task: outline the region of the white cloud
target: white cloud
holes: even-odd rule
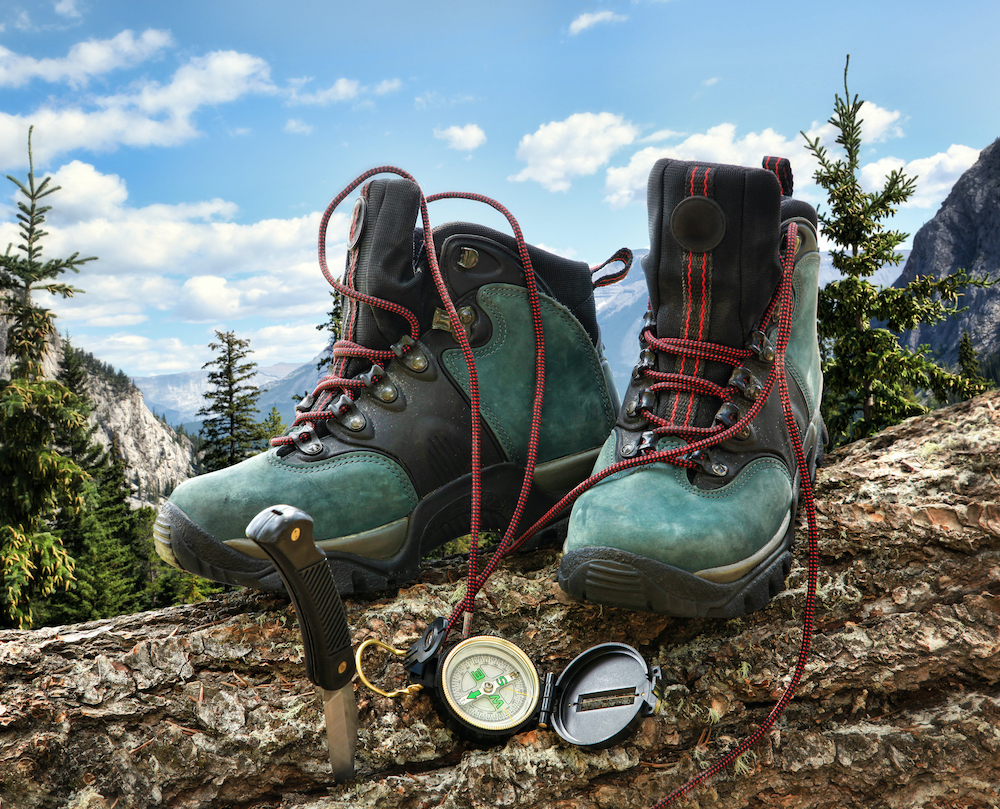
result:
[[[414,98],[414,104],[416,109],[420,110],[434,108],[448,107],[471,102],[475,100],[474,96],[468,95],[457,95],[447,98],[436,91],[429,91]]]
[[[861,167],[861,185],[867,192],[883,186],[886,177],[893,169],[902,169],[906,176],[917,178],[916,193],[900,208],[935,208],[941,204],[959,177],[977,161],[980,151],[967,146],[954,144],[945,151],[926,158],[920,158],[907,162],[895,157],[887,157]]]
[[[719,82],[719,77],[713,77],[708,79],[707,79],[702,82],[703,86],[709,87]]]
[[[903,119],[900,111],[891,111],[871,102],[865,101],[862,106],[859,113],[861,120],[861,136],[864,143],[883,142],[891,138],[900,138],[905,136],[900,125]]]
[[[148,29],[137,38],[131,30],[124,31],[109,40],[91,40],[73,45],[66,57],[37,59],[20,55],[0,45],[0,86],[19,87],[36,78],[49,82],[66,82],[74,88],[85,86],[91,78],[119,69],[132,66],[154,57],[174,43],[168,31]]]
[[[572,259],[577,256],[577,252],[573,247],[558,248],[550,246],[540,242],[536,246],[549,252],[563,257]]]
[[[682,136],[684,133],[667,129],[663,129],[655,132],[636,141],[642,143],[651,142],[656,142]]]
[[[284,131],[294,134],[310,134],[313,130],[312,126],[298,119],[289,119],[284,127]]]
[[[310,93],[300,93],[297,88],[293,86],[289,98],[289,103],[296,104],[312,104],[324,106],[331,103],[346,101],[356,98],[361,91],[361,84],[356,80],[343,78],[339,78],[328,88]]]
[[[462,127],[456,126],[451,126],[446,129],[434,128],[434,138],[447,140],[450,149],[473,151],[487,141],[486,133],[478,126],[473,123]]]
[[[315,334],[314,324],[323,322],[329,306],[328,288],[315,263],[315,237],[321,216],[318,212],[288,219],[272,219],[243,224],[232,221],[239,212],[234,204],[218,198],[175,205],[129,206],[127,187],[119,176],[102,174],[89,165],[75,160],[52,174],[52,184],[63,187],[46,200],[53,206],[47,218],[46,255],[59,256],[79,251],[81,256],[99,256],[98,260],[85,265],[80,275],[66,280],[86,292],[70,299],[50,301],[60,329],[68,327],[74,335],[85,329],[112,326],[126,327],[150,321],[238,323],[241,318],[263,318],[266,323],[306,323]],[[328,247],[330,266],[342,265],[348,216],[339,210],[330,221]],[[99,353],[104,360],[129,367],[164,372],[175,369],[169,364],[148,365],[130,357],[123,363],[116,355]],[[14,221],[0,222],[0,242],[20,242]],[[191,352],[182,357],[181,367],[191,367]],[[99,347],[88,337],[87,350],[97,351]],[[320,334],[316,351],[324,340]]]
[[[87,337],[85,348],[113,366],[138,370],[132,372],[136,376],[184,372],[198,368],[213,357],[207,346],[211,336],[207,333],[203,345],[190,345],[175,337],[154,339],[138,334],[120,332],[112,335]],[[72,334],[75,345],[78,339]]]
[[[605,23],[626,21],[628,17],[606,10],[595,13],[584,13],[579,16],[570,24],[569,31],[571,35],[575,35],[595,25]]]
[[[178,69],[168,84],[148,81],[125,93],[93,99],[91,108],[43,106],[24,116],[0,112],[0,166],[15,168],[26,165],[26,145],[29,122],[35,125],[37,135],[33,142],[36,164],[43,166],[59,155],[76,150],[109,151],[122,145],[137,146],[175,146],[196,136],[198,131],[192,119],[195,112],[203,106],[231,102],[250,93],[276,93],[277,89],[270,81],[268,64],[260,58],[232,51],[221,51],[194,58]]]
[[[527,167],[509,179],[517,181],[535,180],[551,191],[564,191],[569,189],[571,177],[593,174],[608,161],[616,150],[631,143],[638,137],[639,129],[619,115],[603,112],[599,113],[577,113],[562,121],[555,121],[542,125],[535,133],[523,136],[518,146],[517,158],[527,163]]]
[[[874,143],[884,142],[892,138],[905,137],[901,124],[905,120],[900,111],[890,111],[866,100],[860,109],[862,146]],[[805,134],[811,139],[819,137],[822,145],[826,147],[834,159],[844,151],[836,142],[838,131],[829,121],[821,123],[814,121]]]
[[[380,81],[380,83],[375,86],[374,91],[377,95],[382,95],[397,91],[402,85],[402,81],[397,78]]]
[[[55,12],[62,16],[70,18],[80,18],[81,14],[76,7],[76,0],[59,0],[54,7]]]
[[[704,132],[690,135],[677,145],[649,147],[634,153],[626,166],[608,168],[607,172],[605,200],[615,207],[620,207],[631,201],[644,201],[649,171],[658,159],[666,157],[682,160],[698,160],[715,163],[755,166],[760,166],[762,158],[767,155],[787,156],[792,162],[795,175],[800,178],[812,176],[814,162],[807,156],[802,140],[790,141],[770,128],[737,138],[735,124],[723,123]]]

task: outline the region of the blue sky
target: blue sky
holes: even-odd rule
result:
[[[27,129],[33,123],[36,172],[53,174],[63,190],[51,197],[47,256],[98,255],[72,282],[85,293],[54,305],[58,326],[77,344],[134,376],[193,370],[212,357],[206,346],[218,328],[249,338],[259,364],[309,361],[324,344],[314,325],[323,321],[330,297],[315,260],[316,227],[325,204],[358,174],[374,165],[395,164],[415,175],[426,192],[474,191],[494,197],[515,213],[528,241],[597,265],[619,246],[648,246],[645,182],[650,166],[660,155],[757,166],[765,153],[788,156],[795,169],[797,196],[822,204],[799,130],[828,136],[834,94],[842,91],[845,54],[851,53],[850,88],[867,101],[863,176],[870,185],[895,166],[919,175],[917,196],[897,215],[893,225],[912,234],[934,214],[955,180],[1000,133],[1000,5],[994,1],[846,0],[833,4],[704,0],[593,0],[458,2],[210,0],[152,3],[121,0],[0,0],[0,173],[25,177]],[[431,206],[433,223],[470,218],[502,229],[507,224],[485,206],[447,202]],[[342,266],[347,204],[333,221],[328,249],[334,267]],[[14,241],[12,193],[0,195],[0,242]]]

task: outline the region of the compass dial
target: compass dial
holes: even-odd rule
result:
[[[521,649],[500,637],[479,636],[464,640],[450,651],[441,667],[440,688],[449,711],[456,720],[480,732],[493,733],[512,732],[532,717],[539,701],[540,689],[538,674],[533,664]]]

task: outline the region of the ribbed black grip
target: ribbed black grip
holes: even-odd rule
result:
[[[337,690],[348,684],[355,673],[355,666],[350,632],[344,608],[325,557],[315,546],[312,533],[313,521],[304,511],[287,505],[277,505],[260,512],[246,528],[247,537],[256,542],[275,564],[294,605],[303,639],[307,675],[312,682],[328,690]]]

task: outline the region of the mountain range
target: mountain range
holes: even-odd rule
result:
[[[648,293],[640,262],[649,253],[647,249],[634,250],[634,264],[626,278],[616,284],[595,289],[596,306],[605,352],[620,394],[624,393],[638,354],[638,332],[646,308]],[[142,390],[148,406],[173,424],[184,424],[186,428],[196,430],[200,418],[196,413],[206,403],[203,395],[208,388],[208,371],[200,370],[164,375],[134,378],[133,382]],[[281,363],[259,368],[251,383],[261,388],[258,408],[260,420],[275,406],[287,424],[295,417],[293,396],[312,391],[321,376],[315,367],[325,352],[305,364]],[[890,285],[899,274],[899,266],[889,265],[878,271],[870,280],[877,285]],[[820,272],[820,286],[834,279],[838,276],[828,253],[823,253]],[[905,259],[910,251],[901,251]]]

